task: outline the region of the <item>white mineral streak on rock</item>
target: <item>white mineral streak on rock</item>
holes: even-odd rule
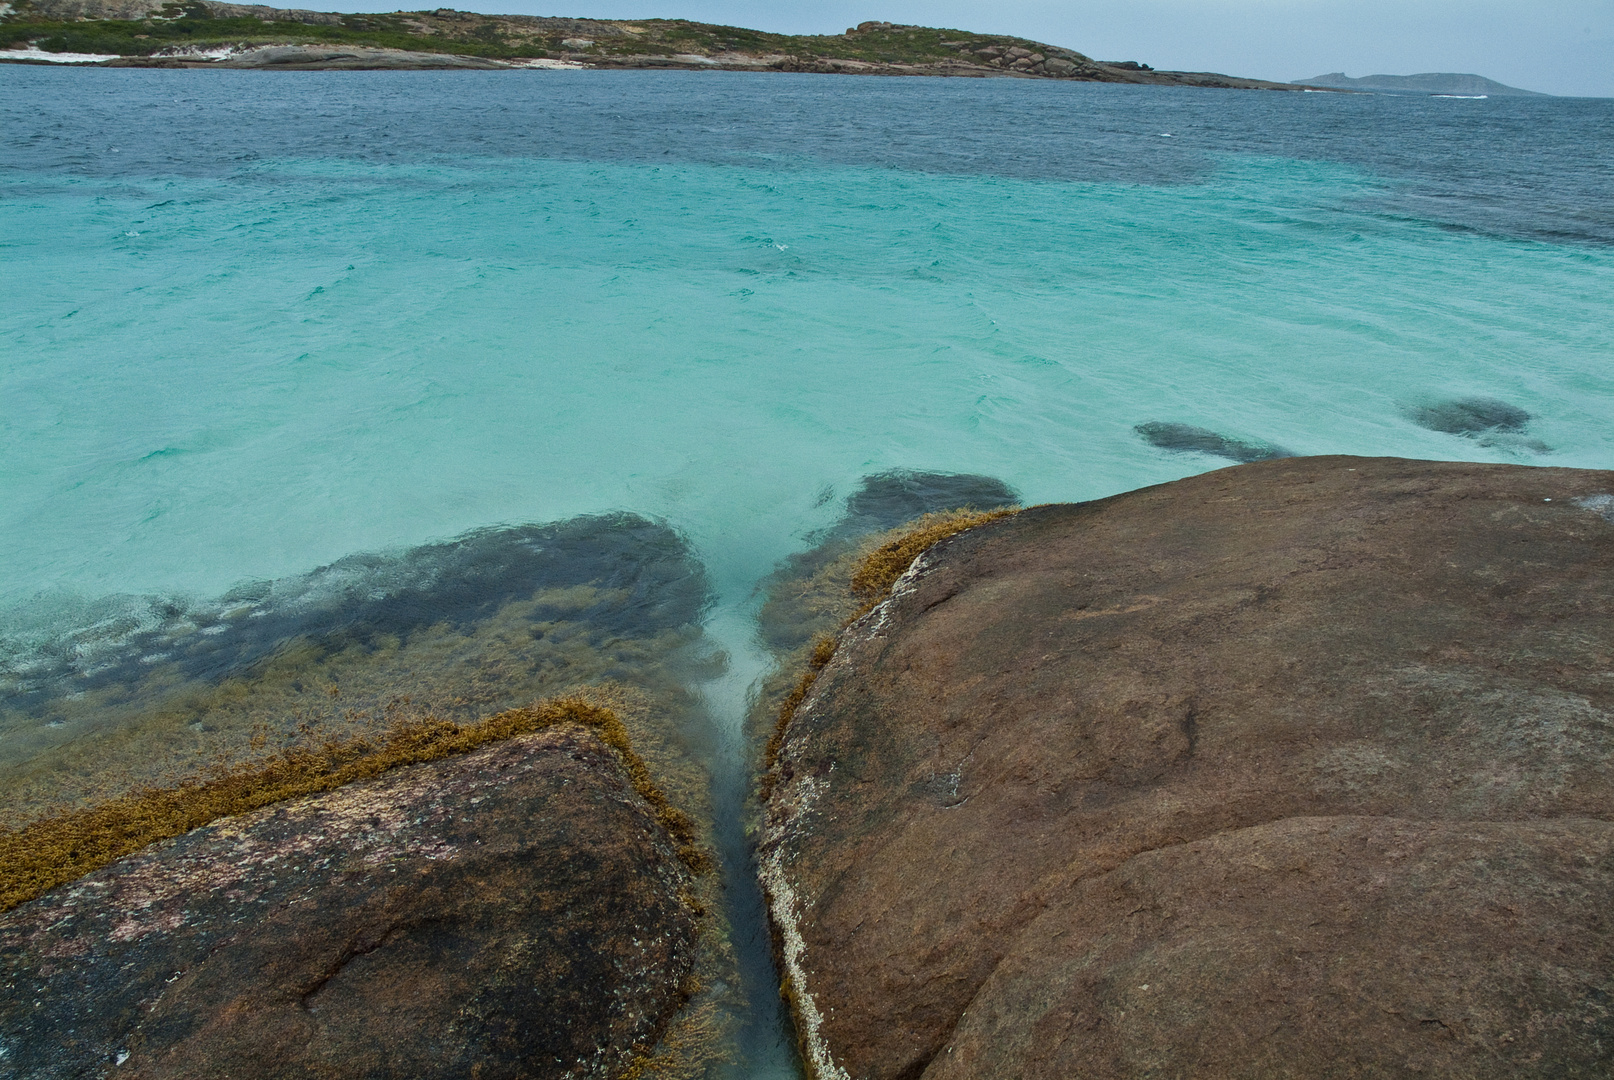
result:
[[[827,779],[804,776],[791,782],[788,796],[793,806],[770,822],[766,842],[767,853],[763,858],[759,875],[767,896],[775,928],[780,940],[783,962],[796,1018],[801,1045],[813,1080],[850,1080],[848,1074],[837,1065],[821,1033],[823,1018],[809,989],[804,961],[806,946],[800,930],[800,902],[782,864],[784,843],[811,812],[814,805],[828,786]]]
[[[920,578],[932,564],[929,548],[916,557],[905,572],[894,582],[887,597],[849,629],[846,644],[860,644],[881,635],[888,624],[894,608],[901,600],[915,591]]]
[[[799,928],[803,906],[788,877],[784,863],[784,849],[804,825],[829,783],[827,776],[799,775],[774,792],[758,870],[781,946],[782,958],[795,1012],[801,1044],[813,1080],[851,1080],[846,1071],[836,1064],[821,1032],[823,1017],[808,986],[805,958],[806,943]],[[933,563],[928,550],[919,554],[892,586],[887,597],[846,631],[840,646],[796,711],[796,718],[809,716],[816,703],[819,689],[827,684],[826,675],[838,665],[849,664],[853,647],[882,635],[897,604],[917,590],[919,580]],[[790,725],[799,732],[795,740],[786,735],[785,756],[796,756],[804,750],[805,735],[798,723]]]

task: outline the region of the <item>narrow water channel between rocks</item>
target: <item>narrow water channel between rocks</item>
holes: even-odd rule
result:
[[[747,737],[746,722],[752,698],[774,662],[757,641],[755,597],[716,609],[706,625],[706,633],[728,656],[724,672],[701,689],[716,731],[711,763],[714,830],[723,878],[726,915],[730,925],[747,1010],[737,1033],[734,1061],[722,1069],[725,1080],[794,1080],[802,1075],[792,1024],[781,999],[764,899],[757,879],[751,842],[745,831],[755,793],[753,770],[756,754]]]
[[[762,739],[783,696],[793,684],[815,639],[836,629],[856,608],[849,579],[865,553],[927,515],[966,508],[993,509],[1017,504],[1018,492],[991,476],[897,469],[867,475],[845,496],[836,519],[805,535],[806,545],[770,567],[752,565],[750,573],[710,557],[706,564],[715,600],[702,627],[707,646],[727,659],[720,672],[701,686],[701,695],[714,731],[707,764],[711,776],[714,835],[722,866],[725,914],[732,937],[745,1011],[736,1028],[732,1062],[721,1071],[725,1077],[767,1080],[802,1076],[793,1023],[782,1001],[765,902],[757,879],[751,828],[761,820],[754,802]],[[821,505],[830,506],[831,493],[825,492]]]

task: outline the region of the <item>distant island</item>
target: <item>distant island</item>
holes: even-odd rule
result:
[[[1305,87],[1213,73],[1158,71],[1138,61],[1098,61],[1076,51],[1019,37],[866,21],[838,35],[785,35],[676,19],[608,20],[477,14],[450,9],[382,14],[344,14],[200,0],[161,3],[150,0],[17,0],[0,6],[0,61],[19,63],[69,63],[113,67],[296,69],[385,69],[642,68],[1061,79],[1075,81],[1297,91]]]
[[[1488,97],[1495,96],[1552,96],[1509,86],[1475,74],[1441,73],[1426,73],[1402,76],[1381,74],[1352,78],[1340,71],[1294,82],[1299,86],[1328,89],[1434,96]]]

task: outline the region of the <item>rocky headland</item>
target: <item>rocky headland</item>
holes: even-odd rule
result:
[[[914,561],[884,600],[840,633],[783,729],[771,770],[760,861],[789,997],[811,1073],[828,1078],[1439,1075],[1443,1077],[1607,1076],[1614,1045],[1614,622],[1614,473],[1327,456],[1264,460],[1086,504],[1036,507],[944,539]]]
[[[1298,86],[1211,73],[1158,71],[1137,61],[1098,61],[1076,51],[1023,38],[872,21],[833,35],[785,35],[677,19],[614,20],[480,14],[449,9],[381,14],[345,14],[203,0],[18,0],[8,15],[0,5],[0,61],[49,62],[52,54],[74,57],[76,62],[112,66],[281,69],[568,68],[722,70],[848,74],[1042,78],[1101,82],[1296,91]]]

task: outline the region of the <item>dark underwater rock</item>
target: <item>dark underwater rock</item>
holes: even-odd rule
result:
[[[865,476],[858,490],[847,497],[844,515],[821,539],[857,538],[893,529],[927,513],[965,508],[987,510],[1017,504],[1019,497],[1015,490],[996,478],[982,475],[926,472],[910,470],[893,470]]]
[[[692,876],[651,807],[635,792],[615,755],[587,728],[568,725],[210,825],[141,852],[0,916],[0,1038],[8,1077],[284,1078],[617,1076],[659,1037],[685,1000],[700,924],[691,904]]]
[[[881,536],[927,514],[963,509],[991,510],[1018,504],[1018,494],[1004,482],[988,476],[895,470],[864,477],[858,489],[846,497],[844,513],[834,525],[808,538],[814,546],[785,558],[761,585],[765,598],[758,615],[759,636],[777,663],[755,697],[747,724],[757,746],[766,742],[779,707],[799,677],[801,663],[815,640],[838,629],[859,605],[850,592],[850,579],[863,552]]]
[[[1154,447],[1177,452],[1195,452],[1223,458],[1240,463],[1246,463],[1294,456],[1292,452],[1266,443],[1245,441],[1222,435],[1214,431],[1185,424],[1168,422],[1147,422],[1136,426],[1134,430]]]
[[[1614,472],[1314,456],[1250,464],[1080,505],[1038,507],[945,540],[918,559],[887,601],[851,626],[789,724],[774,772],[759,861],[803,1044],[817,1076],[902,1079],[1433,1075],[1454,1078],[1607,1075],[1614,1035],[1614,684],[1607,676],[1614,638],[1614,527],[1602,514]]]
[[[1016,505],[1020,498],[1013,488],[996,478],[981,475],[892,470],[864,477],[857,490],[846,497],[844,512],[834,525],[808,538],[815,546],[787,558],[763,584],[767,597],[758,619],[763,641],[781,657],[809,643],[817,635],[836,628],[852,607],[846,587],[857,550],[871,537],[906,524],[926,514],[962,509],[989,510]]]
[[[33,628],[0,627],[0,736],[7,748],[0,770],[0,822],[14,823],[58,803],[81,803],[144,784],[167,783],[217,754],[251,757],[253,736],[265,732],[271,740],[349,736],[417,715],[467,722],[583,686],[610,682],[643,694],[671,729],[692,725],[700,706],[688,689],[701,653],[701,621],[709,593],[704,569],[675,530],[633,514],[614,514],[476,530],[450,540],[389,552],[357,553],[305,573],[245,583],[212,600],[129,596],[40,605]],[[634,729],[635,743],[655,757],[649,731]]]
[[[401,639],[437,627],[462,630],[488,618],[509,602],[537,599],[528,616],[535,623],[560,616],[584,623],[593,635],[651,634],[696,620],[707,596],[704,574],[676,533],[664,525],[625,513],[549,523],[481,529],[450,540],[387,553],[357,553],[293,578],[242,583],[212,602],[197,603],[165,598],[112,598],[79,617],[91,626],[44,646],[30,661],[30,675],[8,687],[4,699],[9,708],[35,708],[51,697],[138,681],[159,665],[176,679],[216,679],[247,670],[300,637],[324,651]],[[593,591],[583,598],[574,591],[581,586]]]
[[[1435,431],[1454,435],[1473,436],[1488,432],[1522,432],[1533,417],[1525,410],[1499,399],[1484,397],[1466,397],[1440,401],[1414,408],[1409,413],[1411,419],[1420,426]]]
[[[1480,445],[1517,453],[1527,451],[1537,454],[1551,453],[1551,447],[1539,440],[1526,437],[1525,433],[1533,416],[1525,410],[1499,399],[1483,397],[1468,397],[1434,402],[1409,409],[1407,414],[1415,423],[1427,429],[1472,439]]]

